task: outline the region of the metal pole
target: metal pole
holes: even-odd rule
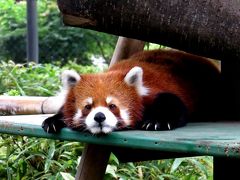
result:
[[[37,17],[37,9],[36,2],[38,0],[27,0],[27,58],[28,62],[33,61],[37,63],[38,63],[38,56],[39,51],[38,44],[38,34]]]

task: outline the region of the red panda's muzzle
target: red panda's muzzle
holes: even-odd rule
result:
[[[100,106],[93,109],[92,110],[85,119],[86,129],[90,131],[91,133],[96,134],[102,133],[107,134],[111,132],[117,128],[118,119],[117,118],[109,109],[105,107]]]

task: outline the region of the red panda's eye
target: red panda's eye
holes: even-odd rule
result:
[[[89,110],[93,107],[91,105],[87,105],[86,104],[85,109]]]
[[[117,106],[114,104],[110,104],[109,107],[110,110],[114,110]]]

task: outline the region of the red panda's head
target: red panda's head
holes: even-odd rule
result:
[[[68,90],[68,92],[64,106],[64,120],[68,127],[78,129],[85,129],[94,134],[104,133],[106,134],[118,129],[129,127],[133,127],[136,123],[136,122],[142,118],[142,109],[143,111],[142,97],[148,93],[148,89],[143,84],[143,70],[139,67],[134,67],[126,73],[115,71],[98,74],[79,75],[74,71],[67,70],[63,72],[62,79],[63,87]]]

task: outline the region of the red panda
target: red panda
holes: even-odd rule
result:
[[[127,128],[134,129],[159,130],[168,130],[183,126],[189,121],[208,120],[215,117],[218,110],[218,94],[220,78],[220,73],[217,67],[206,58],[193,55],[181,51],[171,50],[155,50],[141,52],[134,55],[128,59],[120,61],[111,67],[104,73],[80,75],[74,71],[70,70],[62,72],[62,78],[63,88],[67,91],[64,104],[60,111],[56,115],[45,120],[42,125],[45,131],[50,132],[58,132],[62,127],[66,126],[78,130],[87,130],[94,134],[98,134],[102,133],[107,134],[115,130],[119,130]]]

